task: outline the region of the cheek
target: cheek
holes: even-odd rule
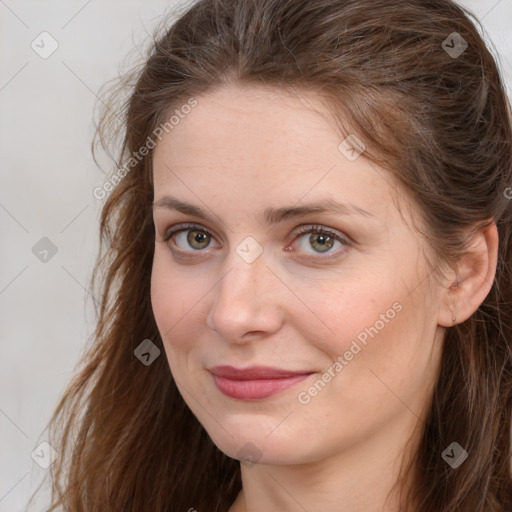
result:
[[[342,403],[356,415],[370,419],[376,411],[400,406],[400,402],[396,397],[410,398],[428,378],[432,368],[432,343],[435,327],[428,297],[428,285],[423,284],[410,293],[414,278],[407,279],[405,275],[393,277],[386,273],[379,278],[375,275],[365,281],[359,280],[358,286],[351,286],[347,282],[341,291],[334,291],[334,287],[323,302],[325,306],[323,320],[336,332],[326,337],[311,334],[310,340],[321,351],[329,355],[333,365],[324,369],[324,377],[329,383],[321,390],[322,397],[317,402],[318,406],[333,402]]]
[[[324,283],[321,291],[312,289],[303,292],[309,299],[308,304],[317,316],[297,310],[293,315],[292,324],[301,326],[301,335],[320,352],[328,356],[332,363],[326,363],[324,370],[325,379],[332,383],[327,386],[331,390],[323,395],[332,399],[334,394],[339,397],[345,397],[350,404],[356,395],[358,401],[364,396],[372,406],[378,406],[378,399],[374,403],[372,399],[386,393],[386,387],[378,378],[398,389],[403,387],[406,381],[421,378],[431,347],[429,340],[431,334],[428,327],[430,321],[426,285],[418,286],[411,295],[411,285],[418,279],[413,268],[402,267],[402,274],[389,273],[387,265],[365,276],[357,275],[345,276],[344,280],[334,280],[327,287]]]
[[[154,317],[167,353],[190,352],[197,343],[206,321],[204,305],[208,298],[207,292],[213,287],[205,278],[203,279],[192,266],[185,269],[179,269],[169,261],[169,256],[165,254],[165,250],[161,248],[155,252],[151,277],[151,300]]]
[[[404,315],[404,302],[407,292],[401,281],[384,271],[379,276],[378,271],[366,276],[352,275],[334,280],[330,283],[322,283],[321,288],[313,288],[300,292],[309,308],[309,312],[304,313],[304,308],[297,308],[293,313],[293,322],[302,325],[310,340],[316,340],[322,350],[334,358],[350,350],[353,341],[357,341],[361,347],[365,347],[373,337],[390,330],[390,326],[400,324]]]
[[[162,250],[155,251],[151,277],[151,300],[154,316],[161,335],[164,340],[172,335],[191,311],[194,293],[190,286],[190,283],[184,283],[179,277],[180,274],[171,268],[163,255],[159,254]]]

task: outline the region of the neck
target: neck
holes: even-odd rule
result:
[[[341,450],[337,453],[319,460],[294,465],[262,464],[247,465],[241,462],[242,490],[228,512],[268,512],[268,510],[278,510],[282,512],[300,512],[318,510],[325,512],[400,512],[399,499],[400,485],[395,485],[413,458],[419,437],[419,428],[423,425],[417,418],[410,414],[401,418],[401,421],[386,425],[386,430],[381,430],[375,433],[372,439],[365,439]],[[404,494],[413,485],[416,475],[416,470],[404,476]],[[406,443],[411,434],[411,423],[415,433],[410,443]]]

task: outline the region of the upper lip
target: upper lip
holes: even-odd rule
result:
[[[274,379],[291,377],[298,375],[304,375],[314,373],[313,371],[305,370],[294,371],[290,370],[260,366],[256,366],[240,369],[227,365],[222,365],[209,368],[209,371],[215,375],[234,380]]]

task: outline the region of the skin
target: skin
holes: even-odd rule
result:
[[[460,286],[450,287],[458,276],[453,270],[434,280],[435,253],[412,228],[415,209],[411,198],[392,179],[390,174],[364,158],[364,153],[351,162],[338,149],[341,139],[320,99],[311,92],[293,96],[270,88],[229,85],[198,98],[198,104],[156,146],[153,163],[155,203],[168,194],[207,210],[213,219],[206,220],[163,207],[154,207],[155,249],[151,287],[152,306],[173,377],[186,403],[220,450],[238,460],[247,442],[256,446],[256,463],[241,462],[243,488],[229,512],[305,511],[398,512],[398,502],[393,490],[403,455],[405,463],[414,449],[438,372],[446,328],[469,317],[489,293],[496,267],[497,233],[495,225],[474,234],[471,250],[458,266]],[[258,365],[316,372],[297,386],[271,398],[250,402],[229,398],[218,391],[208,367],[222,364],[243,367]],[[365,209],[374,216],[316,213],[300,218],[289,218],[272,227],[260,220],[264,208],[299,205],[329,197]],[[343,357],[359,334],[379,320],[397,302],[402,307],[350,361]],[[298,394],[311,387],[340,356],[348,363],[306,404],[299,403]],[[349,247],[331,239],[326,252],[321,250],[317,235],[295,234],[298,226],[320,225],[351,241]],[[164,242],[166,231],[182,222],[196,222],[212,235],[187,242],[187,230]],[[250,235],[264,250],[251,264],[244,260],[235,249]],[[181,249],[186,256],[180,259],[174,254]]]

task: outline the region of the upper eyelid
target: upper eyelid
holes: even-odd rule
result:
[[[164,237],[168,235],[172,231],[174,235],[178,232],[183,231],[195,229],[206,232],[213,236],[212,230],[206,227],[196,223],[185,222],[183,223],[179,223],[170,227],[166,229],[165,228]]]
[[[164,234],[165,235],[171,231],[175,233],[182,230],[193,229],[197,229],[201,231],[205,231],[213,235],[215,234],[212,229],[209,228],[198,223],[190,222],[182,222],[165,229]],[[310,228],[312,229],[316,227],[323,229],[327,231],[331,231],[335,234],[339,234],[340,238],[344,235],[342,233],[338,233],[338,230],[318,223],[305,223],[296,227],[293,231],[301,230],[299,229],[304,228]]]

